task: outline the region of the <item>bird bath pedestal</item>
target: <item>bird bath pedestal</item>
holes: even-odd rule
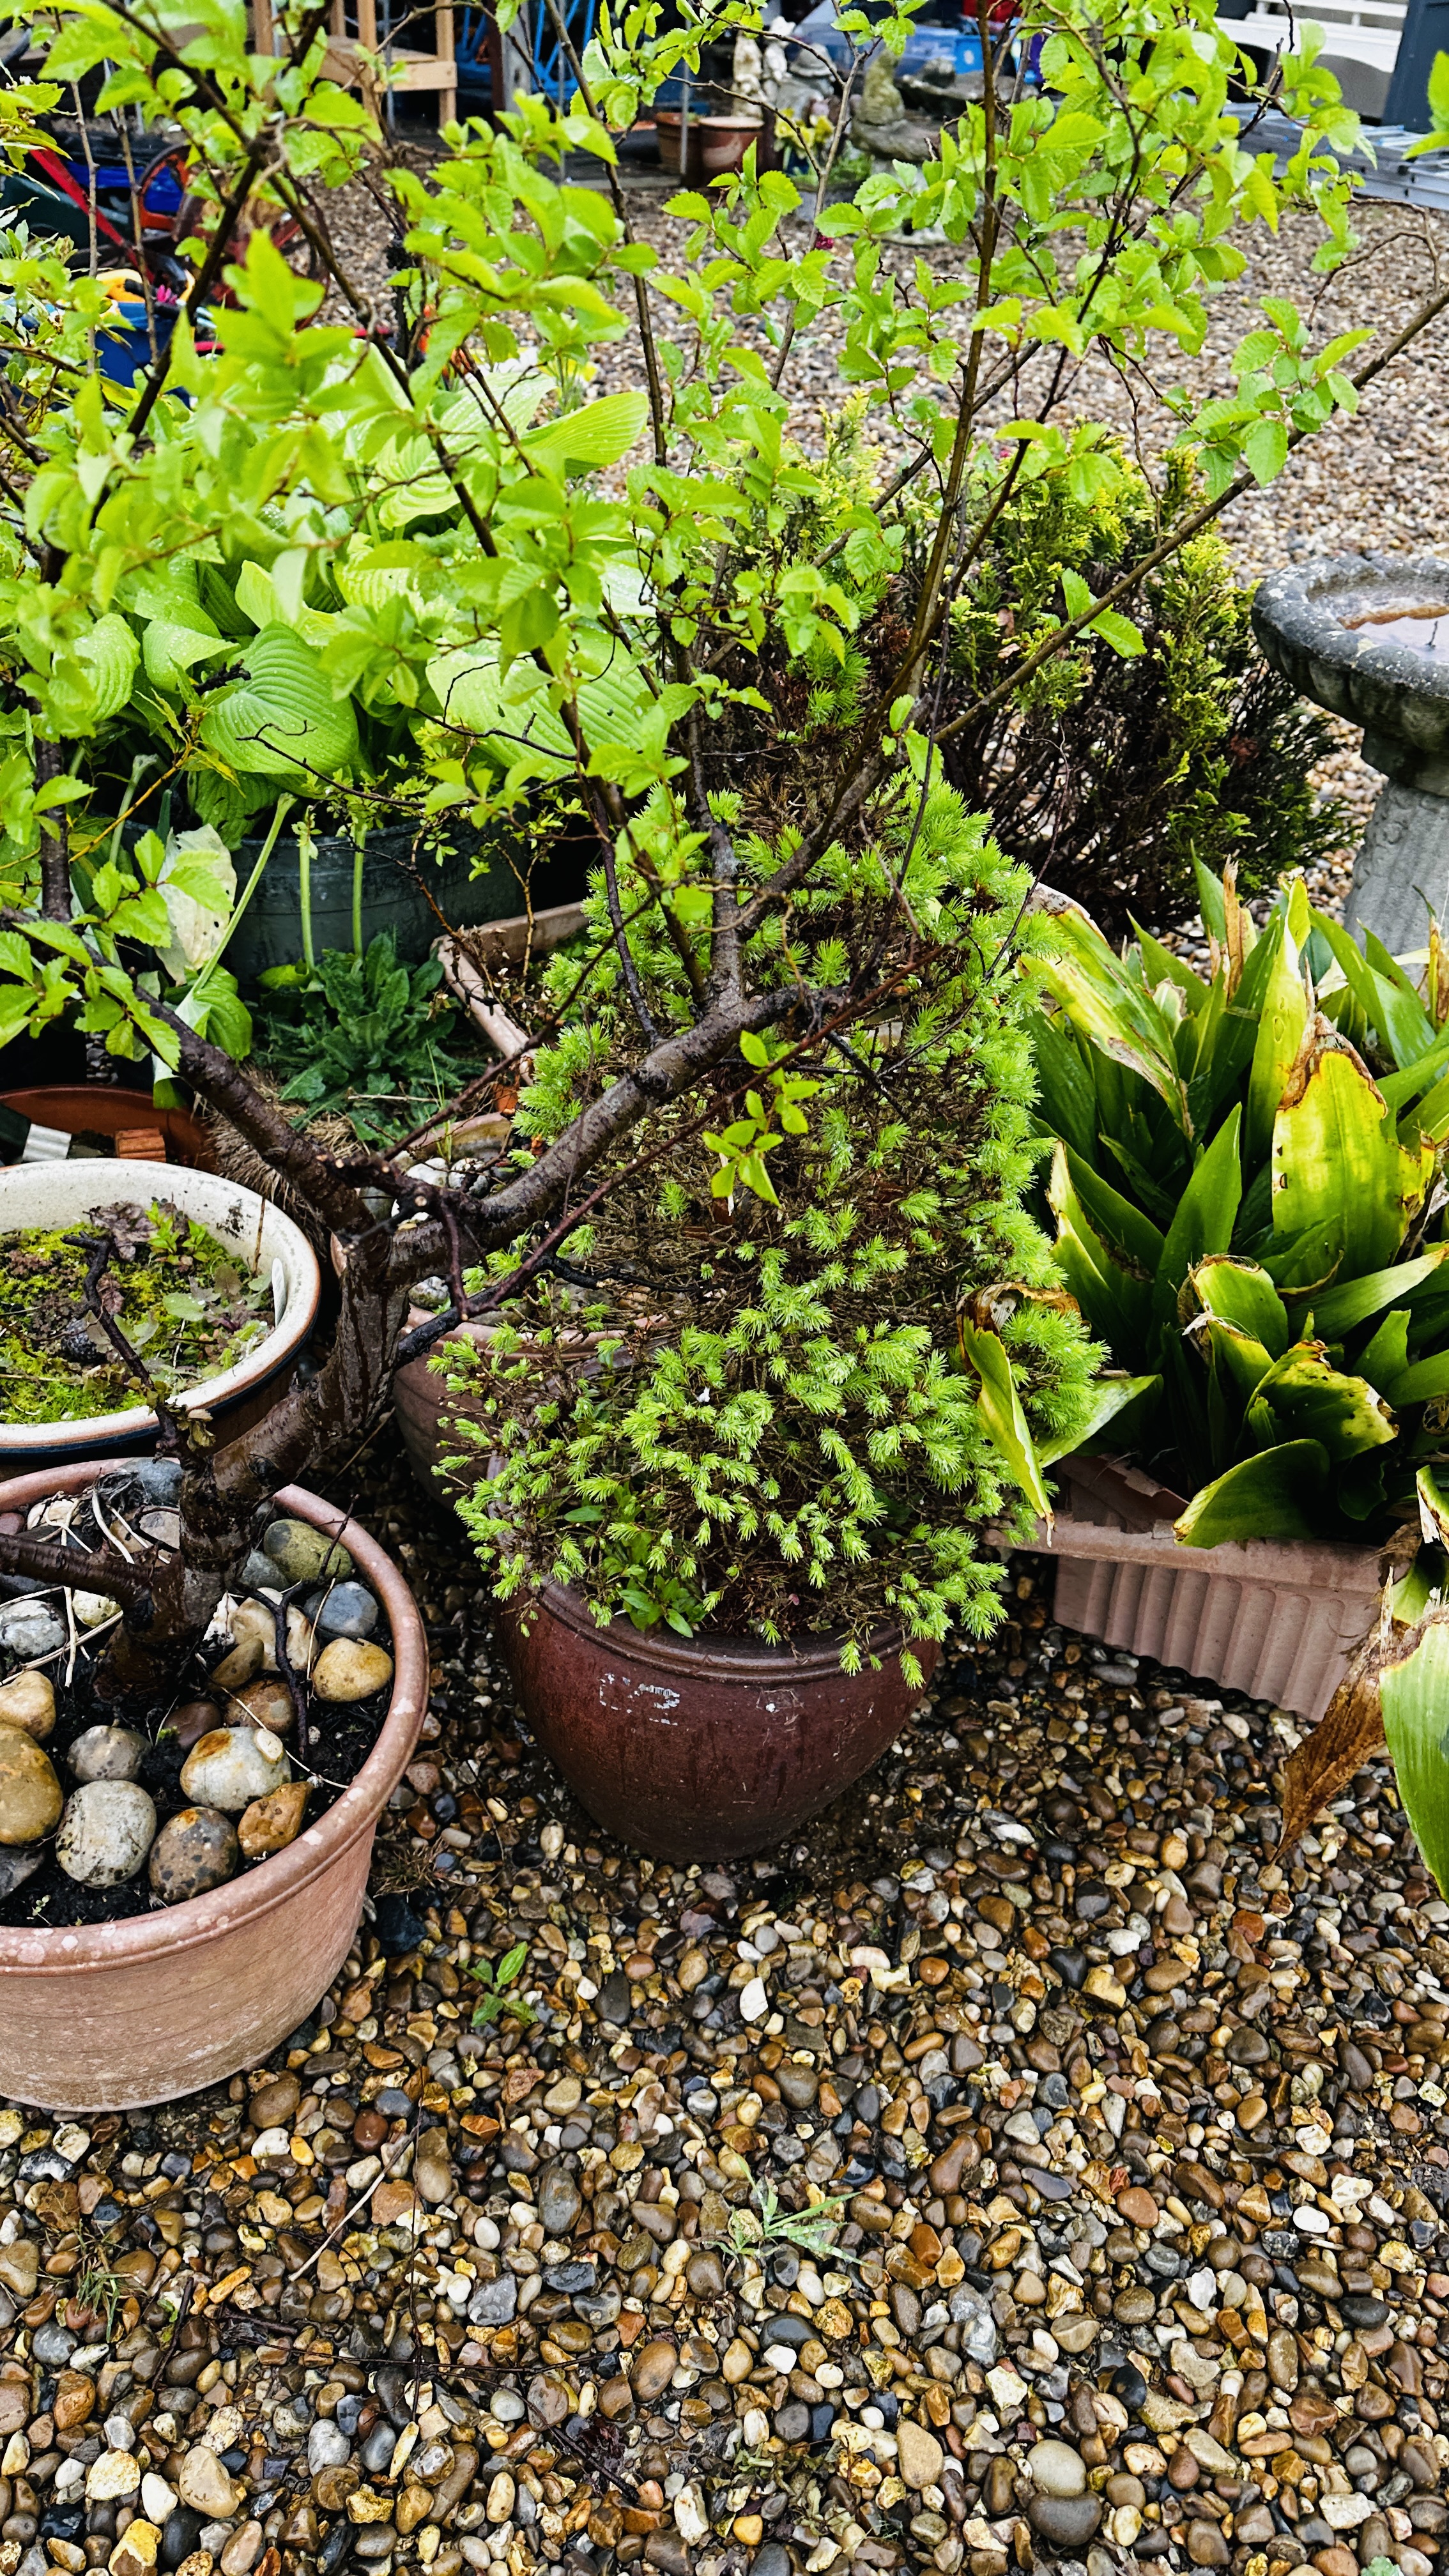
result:
[[[1344,554],[1271,577],[1261,584],[1252,607],[1254,630],[1267,660],[1305,697],[1363,728],[1363,758],[1386,777],[1355,861],[1344,920],[1352,931],[1372,930],[1393,955],[1425,946],[1431,917],[1449,928],[1449,563],[1430,557]]]

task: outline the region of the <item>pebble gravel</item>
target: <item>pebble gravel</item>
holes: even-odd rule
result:
[[[1390,2556],[1404,2576],[1434,2576],[1446,2525],[1449,2134],[1449,1912],[1423,1875],[1383,1766],[1372,1768],[1286,1865],[1272,1860],[1291,1719],[1107,1652],[1051,1624],[1051,1566],[1012,1561],[1005,1624],[988,1645],[953,1649],[898,1747],[798,1846],[726,1868],[669,1868],[608,1843],[530,1744],[489,1648],[485,1600],[458,1537],[377,1446],[364,1474],[373,1527],[415,1579],[434,1641],[434,1706],[379,1843],[369,1912],[341,1977],[291,2043],[229,2085],[152,2112],[71,2121],[0,2109],[0,2574],[329,2576],[329,2570],[662,2569],[666,2576],[811,2576],[854,2568],[1114,2576],[1138,2562],[1276,2576],[1305,2564],[1341,2576]],[[477,1966],[522,1943],[529,2022],[474,2023]]]

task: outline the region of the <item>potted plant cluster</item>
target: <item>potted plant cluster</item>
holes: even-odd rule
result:
[[[1105,1419],[1089,1453],[1063,1463],[1067,1504],[1048,1543],[1063,1553],[1059,1614],[1111,1640],[1318,1716],[1377,1604],[1383,1547],[1417,1513],[1420,1470],[1443,1472],[1449,1369],[1449,1253],[1436,1184],[1449,1122],[1449,1035],[1436,946],[1423,987],[1370,936],[1366,954],[1289,879],[1257,932],[1232,879],[1200,881],[1214,970],[1204,979],[1144,933],[1120,955],[1081,913],[1058,916],[1035,1031],[1041,1116],[1053,1139],[1046,1189],[1063,1278],[1121,1375],[1104,1380]]]
[[[547,1728],[546,1644],[621,1675],[603,1768],[629,1769],[625,1824],[676,1848],[758,1844],[861,1764],[908,1708],[948,1622],[995,1615],[987,1531],[1029,1527],[1044,1458],[1077,1446],[1093,1420],[1092,1351],[1030,1212],[1028,993],[1015,961],[1041,941],[1029,889],[943,774],[947,747],[1076,649],[1138,654],[1133,597],[1230,499],[1355,397],[1345,355],[1275,306],[1270,364],[1249,345],[1233,397],[1175,411],[1205,494],[1106,579],[1067,569],[1026,650],[973,688],[965,672],[967,591],[994,518],[1026,482],[1109,504],[1124,470],[1096,433],[1059,416],[1061,372],[1034,354],[1066,341],[1133,366],[1202,333],[1211,286],[1242,266],[1233,231],[1291,194],[1322,217],[1327,256],[1347,246],[1346,183],[1309,144],[1281,187],[1242,153],[1226,101],[1237,61],[1204,0],[1147,0],[1042,20],[1044,88],[999,114],[993,82],[933,162],[874,176],[844,205],[752,167],[676,204],[690,228],[677,268],[632,236],[623,203],[557,175],[575,149],[610,165],[614,137],[709,34],[758,27],[743,0],[663,32],[649,13],[591,44],[566,108],[536,98],[453,137],[424,173],[393,162],[366,105],[320,79],[325,11],[283,10],[276,56],[248,56],[241,23],[152,7],[58,12],[48,69],[181,123],[210,205],[188,302],[137,392],[86,371],[97,293],[32,244],[6,240],[6,289],[25,326],[7,445],[0,627],[13,762],[0,1036],[68,1015],[120,1060],[152,1056],[235,1129],[329,1235],[330,1294],[312,1367],[240,1436],[158,1403],[163,1500],[25,1483],[1,1500],[0,1568],[50,1597],[115,1603],[102,1643],[78,1642],[44,1758],[56,1782],[90,1724],[146,1730],[216,1689],[244,1608],[294,1717],[288,1740],[255,1725],[247,1762],[304,1759],[324,1703],[367,1711],[351,1785],[277,1852],[152,1912],[133,1870],[131,1920],[37,1925],[0,1898],[0,1972],[26,2009],[0,2019],[0,2083],[74,2099],[77,2061],[180,1965],[210,2014],[207,2041],[146,2062],[155,2092],[182,2089],[269,2046],[297,2001],[236,1967],[272,1906],[282,1946],[318,1991],[345,1954],[369,1832],[421,1715],[421,1632],[359,1536],[344,1541],[392,1638],[372,1700],[328,1702],[320,1673],[334,1589],[330,1518],[294,1481],[355,1447],[386,1407],[394,1369],[464,1324],[481,1325],[501,1475],[479,1478],[474,1527],[506,1593],[525,1702]],[[64,823],[92,797],[90,759],[151,654],[172,758],[245,804],[357,776],[362,709],[408,708],[411,820],[505,831],[552,796],[594,835],[589,937],[533,991],[528,1078],[505,1149],[451,1171],[392,1152],[330,1155],[294,1126],[207,1025],[211,986],[161,972],[166,871],[218,861],[114,826],[101,863],[71,870]],[[757,1800],[722,1822],[712,1773],[675,1785],[672,1821],[644,1815],[640,1754],[677,1684],[628,1663],[638,1636],[741,1664]],[[239,255],[238,212],[260,192],[328,252],[308,195],[375,158],[405,232],[407,333],[395,340],[336,260],[333,321],[256,225]],[[820,326],[842,339],[862,414],[813,459],[786,436],[793,359]],[[882,261],[886,238],[919,226],[967,247],[963,276],[915,280]],[[1349,133],[1332,87],[1303,56],[1284,75],[1313,136]],[[596,395],[598,352],[633,336],[646,389]],[[892,477],[867,436],[887,408],[911,444]],[[192,326],[224,269],[233,299],[203,352]],[[519,1086],[516,1057],[458,1101],[460,1116]],[[1081,274],[1056,267],[1063,222],[1096,246]],[[406,1326],[421,1281],[444,1284],[426,1324]],[[1016,419],[1003,442],[996,395],[1013,378]]]

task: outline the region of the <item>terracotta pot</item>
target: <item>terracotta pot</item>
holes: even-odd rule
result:
[[[851,1677],[840,1670],[838,1641],[817,1641],[797,1652],[727,1635],[684,1638],[663,1630],[638,1631],[621,1619],[600,1630],[579,1594],[546,1581],[531,1601],[531,1620],[511,1608],[501,1614],[506,1650],[524,1712],[535,1735],[593,1817],[628,1844],[674,1862],[735,1858],[773,1846],[826,1807],[886,1751],[920,1699],[901,1673],[899,1631],[883,1631],[872,1643],[880,1668]],[[915,1651],[928,1681],[940,1650],[923,1643]]]
[[[404,1445],[419,1485],[436,1501],[450,1503],[461,1493],[474,1490],[486,1469],[486,1457],[481,1450],[462,1451],[451,1426],[459,1420],[482,1421],[482,1405],[467,1392],[454,1392],[430,1366],[428,1353],[395,1371],[393,1386],[395,1414]],[[492,1329],[482,1322],[461,1325],[438,1342],[437,1349],[465,1339],[481,1347]],[[463,1476],[450,1475],[440,1463],[443,1455],[464,1455],[469,1461]],[[407,1323],[408,1332],[429,1319],[426,1309],[411,1308]],[[595,1345],[603,1335],[579,1336],[580,1342]]]
[[[1057,1557],[1056,1620],[1117,1647],[1314,1719],[1323,1714],[1353,1651],[1376,1613],[1382,1578],[1379,1550],[1332,1542],[1256,1541],[1204,1549],[1181,1546],[1171,1530],[1186,1501],[1125,1461],[1082,1456],[1064,1459],[1056,1470],[1061,1496],[1050,1534],[1041,1523],[1034,1545]]]
[[[91,1132],[116,1139],[121,1160],[164,1159],[209,1173],[217,1168],[206,1127],[191,1112],[157,1106],[149,1093],[99,1083],[69,1087],[41,1087],[0,1093],[0,1108],[13,1111],[36,1126],[55,1129],[70,1135]],[[143,1150],[127,1150],[131,1140],[148,1140]]]
[[[441,1431],[442,1419],[481,1418],[479,1405],[466,1394],[451,1393],[444,1378],[431,1369],[428,1353],[396,1370],[392,1384],[397,1425],[417,1481],[435,1501],[450,1502],[460,1482],[439,1471],[440,1454],[454,1445]],[[487,1329],[480,1325],[462,1325],[445,1339],[481,1341]],[[410,1308],[406,1330],[410,1331],[428,1319],[426,1309]]]
[[[757,169],[773,166],[773,116],[745,117],[691,113],[688,126],[686,178],[697,180],[740,169],[752,144],[757,150]],[[680,172],[683,120],[679,111],[658,111],[656,129],[661,165],[668,170]]]
[[[312,1328],[320,1292],[320,1273],[315,1254],[300,1228],[277,1207],[244,1186],[207,1172],[164,1163],[77,1160],[15,1165],[0,1173],[0,1237],[16,1230],[62,1226],[84,1220],[91,1209],[121,1196],[146,1202],[166,1197],[235,1251],[246,1266],[272,1273],[276,1319],[272,1330],[233,1367],[183,1393],[180,1406],[209,1408],[228,1437],[248,1429],[281,1391]],[[104,1458],[121,1451],[150,1452],[158,1434],[157,1416],[147,1407],[43,1424],[0,1422],[0,1462],[10,1474]]]
[[[191,2093],[264,2058],[304,2020],[343,1964],[360,1918],[377,1821],[413,1750],[427,1705],[429,1648],[409,1586],[376,1541],[344,1514],[300,1488],[286,1486],[275,1495],[276,1506],[345,1543],[390,1620],[395,1675],[388,1715],[367,1761],[336,1803],[283,1852],[209,1894],[110,1926],[49,1930],[0,1927],[0,2094],[52,2110],[89,2111],[133,2108]],[[114,1459],[0,1483],[0,1509],[20,1510],[52,1493],[81,1490]]]

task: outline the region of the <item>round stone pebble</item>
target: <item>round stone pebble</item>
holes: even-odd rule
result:
[[[0,1846],[27,1845],[49,1832],[59,1820],[63,1802],[61,1787],[50,1760],[29,1734],[15,1727],[0,1728]]]
[[[324,1577],[342,1580],[351,1575],[353,1563],[347,1550],[308,1524],[294,1518],[280,1518],[268,1525],[261,1546],[282,1588],[304,1581],[316,1581]]]
[[[199,1806],[239,1812],[283,1785],[290,1777],[290,1765],[283,1745],[269,1730],[237,1726],[214,1729],[201,1737],[182,1768],[181,1784],[184,1794]]]
[[[115,1724],[97,1724],[85,1730],[72,1741],[67,1759],[75,1776],[82,1783],[109,1781],[133,1782],[147,1751],[147,1739],[134,1730]]]
[[[154,1893],[166,1903],[178,1903],[223,1884],[237,1873],[241,1856],[237,1833],[230,1817],[218,1810],[191,1805],[170,1818],[157,1834],[149,1856],[149,1877]]]
[[[40,1671],[22,1670],[0,1682],[0,1726],[16,1726],[42,1743],[51,1735],[55,1721],[55,1699],[53,1686],[48,1676]]]
[[[308,1783],[304,1780],[294,1780],[254,1801],[244,1810],[237,1827],[237,1839],[242,1853],[249,1859],[265,1857],[286,1848],[301,1832],[308,1796]]]
[[[127,1778],[99,1777],[78,1788],[67,1801],[56,1842],[56,1860],[69,1877],[83,1885],[100,1888],[118,1885],[134,1877],[143,1865],[157,1833],[157,1812],[150,1795],[137,1783]]]
[[[325,1592],[320,1590],[309,1597],[304,1606],[307,1617],[313,1622],[319,1637],[329,1640],[338,1638],[367,1639],[374,1633],[380,1614],[380,1606],[375,1596],[364,1586],[356,1582],[342,1582]]]
[[[242,1688],[228,1696],[226,1703],[227,1724],[241,1724],[264,1729],[278,1736],[285,1736],[295,1724],[295,1709],[291,1693],[283,1681],[267,1677],[249,1679]]]
[[[66,1628],[46,1602],[26,1595],[0,1605],[0,1649],[21,1662],[56,1653],[66,1643]]]
[[[312,1686],[317,1699],[337,1703],[353,1703],[370,1697],[392,1683],[393,1657],[384,1649],[359,1639],[340,1637],[324,1648],[312,1672]]]

